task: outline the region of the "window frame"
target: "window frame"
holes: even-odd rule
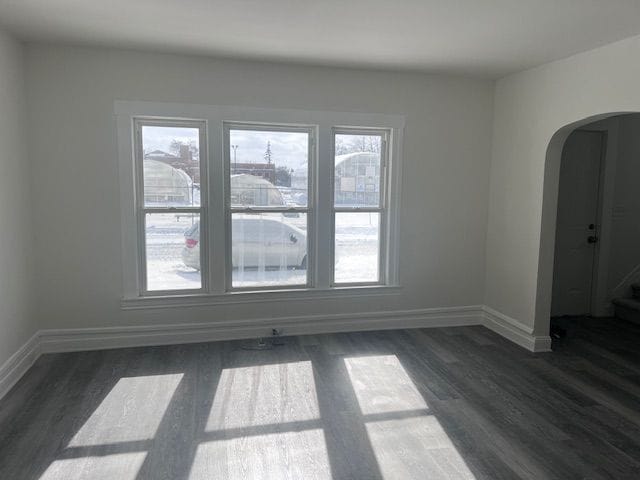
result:
[[[387,173],[389,162],[389,147],[393,132],[388,128],[362,127],[344,127],[333,127],[331,133],[331,146],[332,166],[330,183],[331,187],[331,215],[332,219],[331,228],[332,245],[331,252],[331,287],[369,286],[386,285],[388,274],[386,257],[388,253],[386,249],[388,224],[387,211],[387,193],[388,189],[387,180]],[[336,206],[335,201],[335,140],[337,135],[372,136],[381,136],[380,166],[379,203],[377,207],[365,206]],[[378,236],[378,281],[336,282],[335,269],[336,251],[335,244],[336,234],[335,229],[337,213],[378,213],[379,217]]]
[[[235,304],[326,299],[347,299],[364,296],[398,295],[402,289],[399,279],[400,210],[402,169],[402,151],[405,115],[245,107],[118,100],[114,102],[115,127],[117,136],[120,188],[122,283],[121,309],[137,309],[189,307]],[[315,142],[308,175],[316,180],[309,193],[308,216],[309,235],[307,286],[257,287],[227,289],[226,232],[211,226],[225,224],[227,189],[225,175],[225,150],[223,129],[225,122],[232,124],[281,125],[287,127],[314,127]],[[191,290],[142,291],[140,277],[146,272],[141,267],[142,252],[139,247],[139,215],[136,195],[139,190],[135,146],[135,123],[137,119],[147,121],[205,122],[205,138],[200,140],[201,196],[201,222],[208,223],[207,229],[201,224],[201,289]],[[387,130],[391,133],[387,146],[385,230],[381,237],[381,271],[387,275],[375,284],[333,284],[333,217],[334,161],[333,128]],[[329,182],[318,181],[329,177]]]
[[[209,277],[208,260],[209,256],[208,241],[208,183],[207,166],[208,162],[207,145],[207,120],[193,119],[135,116],[133,120],[134,144],[135,192],[135,200],[138,258],[138,282],[139,296],[169,296],[179,294],[185,295],[205,293],[209,291]],[[169,206],[165,207],[146,207],[144,196],[144,154],[142,129],[147,126],[151,127],[182,128],[193,128],[198,130],[199,154],[200,188],[200,205],[188,207]],[[180,289],[149,290],[148,285],[146,245],[146,226],[147,214],[175,214],[199,214],[200,232],[200,288]]]
[[[260,291],[309,289],[314,287],[315,257],[314,251],[315,241],[314,216],[317,210],[313,208],[315,201],[316,179],[314,174],[316,162],[315,148],[317,133],[317,126],[311,125],[245,122],[233,122],[223,121],[224,174],[225,190],[224,212],[225,216],[225,234],[226,238],[225,247],[226,262],[225,281],[226,292]],[[308,134],[307,176],[307,207],[294,206],[272,207],[234,207],[231,203],[231,155],[230,134],[232,130],[288,132],[300,132]],[[233,214],[250,213],[279,213],[295,212],[307,215],[307,256],[306,283],[302,284],[256,286],[238,287],[233,287],[233,267],[232,263],[233,233],[232,222]]]

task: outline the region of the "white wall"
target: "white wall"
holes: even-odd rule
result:
[[[551,292],[559,159],[563,141],[573,126],[600,118],[602,113],[640,111],[640,37],[635,37],[507,77],[497,82],[494,105],[494,120],[486,262],[486,285],[485,304],[544,334],[548,327]],[[573,125],[554,136],[558,130],[569,124]]]
[[[27,75],[31,157],[33,165],[34,213],[38,232],[36,243],[38,314],[41,328],[85,327],[190,322],[208,322],[259,317],[400,310],[481,304],[484,296],[483,283],[493,97],[493,82],[436,76],[268,64],[101,49],[54,47],[35,44],[27,46]],[[121,311],[119,303],[122,296],[117,146],[113,108],[113,100],[132,100],[405,114],[400,282],[404,287],[400,296],[348,300],[234,305],[178,310]]]
[[[0,366],[26,342],[36,331],[31,309],[34,298],[30,285],[30,260],[33,254],[29,177],[29,167],[25,139],[26,129],[23,52],[22,46],[0,31]]]

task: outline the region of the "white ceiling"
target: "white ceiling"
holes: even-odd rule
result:
[[[20,38],[30,40],[149,49],[159,51],[207,54],[230,57],[335,65],[454,73],[487,77],[497,77],[586,50],[640,33],[640,0],[224,0],[0,0],[0,23]]]

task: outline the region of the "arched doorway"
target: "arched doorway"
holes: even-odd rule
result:
[[[536,301],[536,309],[534,333],[538,335],[548,335],[553,301],[554,267],[558,266],[554,259],[557,248],[556,244],[559,198],[561,171],[561,163],[564,149],[570,136],[577,131],[601,131],[605,132],[606,151],[603,156],[616,155],[611,146],[618,140],[611,137],[610,126],[614,119],[633,114],[635,112],[612,112],[586,118],[564,126],[553,135],[547,148],[544,175],[542,215]],[[607,235],[606,213],[611,213],[610,204],[604,210],[600,204],[599,224],[594,228],[593,235],[600,243],[594,260],[597,270],[594,274],[590,301],[589,314],[604,317],[607,313],[605,308],[607,293],[610,286],[606,286],[606,263],[603,258],[612,245],[606,244],[611,240]],[[609,191],[593,192],[600,195],[610,195],[613,185],[608,185]],[[590,236],[586,230],[585,243]],[[610,162],[609,158],[603,158],[603,162]],[[584,224],[585,230],[591,225]]]

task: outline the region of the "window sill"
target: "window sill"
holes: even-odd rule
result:
[[[392,285],[381,285],[379,286],[348,286],[323,289],[297,289],[275,290],[245,291],[237,291],[220,294],[201,294],[131,297],[126,297],[121,300],[121,309],[126,310],[176,308],[210,306],[251,303],[296,301],[349,298],[388,295],[398,295],[403,287]]]

